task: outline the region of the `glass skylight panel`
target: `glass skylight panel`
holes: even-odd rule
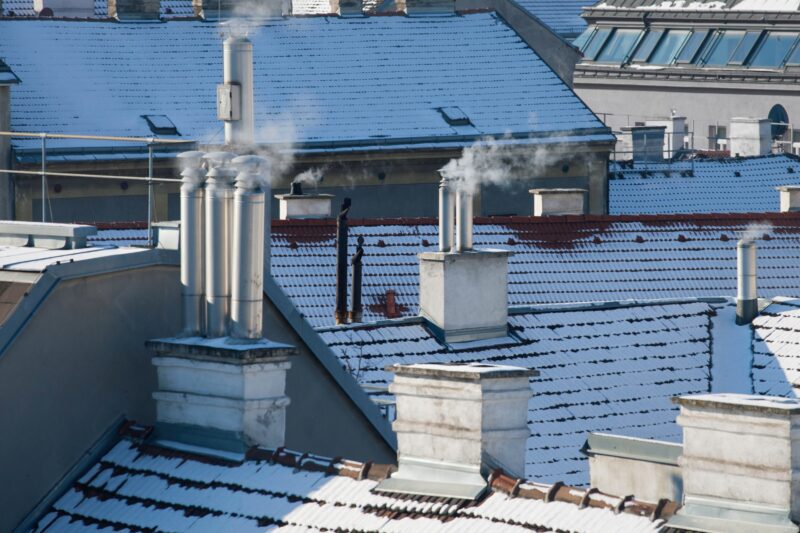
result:
[[[647,33],[641,41],[632,58],[632,61],[637,62],[646,62],[652,53],[664,33],[660,30],[654,30]]]
[[[592,35],[595,31],[597,27],[590,26],[574,40],[572,44],[577,48],[582,51],[586,45]]]
[[[688,30],[668,30],[663,38],[650,58],[648,62],[652,64],[665,65],[672,64],[690,33]]]
[[[697,55],[700,49],[705,42],[710,32],[705,30],[702,31],[694,31],[686,43],[677,58],[676,63],[692,63]]]
[[[776,68],[782,66],[787,56],[798,37],[798,33],[778,32],[770,32],[764,40],[750,63],[751,67],[771,67]]]
[[[723,66],[728,65],[734,53],[745,35],[745,31],[723,31],[717,39],[716,43],[711,52],[705,60],[705,64],[709,66]]]
[[[762,32],[747,32],[737,48],[731,57],[730,64],[735,65],[743,65],[746,61]]]
[[[798,45],[791,54],[787,62],[787,65],[794,66],[800,66],[800,45]]]
[[[629,57],[632,50],[638,41],[642,33],[640,30],[616,29],[596,59],[599,62],[621,64]]]
[[[584,50],[584,56],[590,60],[594,60],[602,47],[608,38],[612,30],[608,28],[601,28],[596,31]]]

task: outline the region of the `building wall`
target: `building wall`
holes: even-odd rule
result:
[[[731,117],[766,118],[773,106],[779,103],[786,108],[792,124],[800,128],[800,95],[795,88],[788,90],[778,85],[769,90],[763,86],[750,86],[696,82],[693,86],[669,85],[654,81],[647,84],[639,80],[624,86],[596,81],[586,81],[577,76],[575,87],[577,93],[616,133],[621,127],[634,126],[637,121],[642,122],[646,120],[669,116],[672,110],[676,110],[678,115],[686,117],[689,130],[695,132],[694,147],[698,149],[708,149],[709,126],[719,125],[726,127],[729,135]],[[691,146],[691,137],[686,137]]]
[[[0,531],[10,531],[84,454],[121,414],[145,423],[153,423],[154,407],[150,394],[155,385],[155,374],[144,346],[145,340],[175,332],[179,322],[179,292],[175,267],[152,267],[60,282],[33,315],[13,342],[0,356],[0,424],[3,436],[0,443]]]

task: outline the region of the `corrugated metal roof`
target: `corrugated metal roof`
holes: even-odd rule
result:
[[[484,13],[461,16],[377,17],[305,17],[267,20],[251,33],[255,51],[255,90],[257,136],[260,142],[295,141],[298,148],[348,149],[380,146],[448,143],[456,148],[473,142],[474,137],[463,137],[443,119],[437,108],[457,105],[469,116],[479,135],[543,136],[566,131],[566,142],[613,139],[604,126],[519,36],[495,14]],[[15,130],[144,136],[153,135],[141,114],[167,114],[184,136],[206,142],[222,142],[222,124],[216,118],[215,87],[222,73],[219,26],[195,21],[172,21],[165,24],[85,23],[38,20],[4,20],[0,22],[0,53],[25,81],[12,95],[12,125]],[[84,142],[52,141],[51,147],[83,146]],[[37,146],[35,141],[15,141],[18,147]],[[54,78],[71,80],[68,85],[48,83]]]
[[[140,530],[149,528],[162,531],[323,531],[470,532],[579,531],[587,533],[630,532],[657,532],[665,526],[663,518],[650,519],[657,506],[567,487],[552,491],[550,486],[522,483],[515,497],[509,494],[516,481],[501,475],[495,479],[487,497],[477,503],[431,498],[400,497],[372,492],[378,480],[385,477],[387,469],[349,461],[333,460],[286,451],[254,450],[250,459],[242,462],[224,462],[172,450],[122,441],[84,474],[53,506],[33,530],[43,531],[119,529]],[[554,501],[544,502],[548,490],[554,494]],[[585,495],[587,506],[579,506]]]
[[[795,156],[783,154],[745,158],[729,158],[718,160],[683,161],[670,163],[612,163],[609,172],[609,211],[613,214],[713,213],[717,212],[734,213],[779,212],[779,194],[774,188],[778,186],[800,184],[800,160]]]
[[[588,463],[580,450],[589,432],[601,432],[678,442],[682,433],[674,421],[678,410],[670,401],[673,396],[710,391],[711,386],[710,305],[700,302],[668,305],[646,305],[594,310],[578,309],[555,312],[529,311],[513,313],[509,318],[510,333],[519,341],[449,345],[441,343],[423,323],[386,322],[378,325],[339,327],[318,331],[346,369],[377,400],[392,399],[385,390],[375,390],[389,385],[393,376],[385,367],[395,364],[474,362],[508,365],[536,369],[541,375],[531,378],[533,396],[529,403],[529,425],[531,433],[527,446],[526,477],[547,482],[563,481],[570,484],[588,484]]]
[[[595,0],[516,0],[520,6],[546,24],[556,33],[563,36],[570,37],[576,36],[585,30],[587,25],[581,16],[583,8],[594,4]]]

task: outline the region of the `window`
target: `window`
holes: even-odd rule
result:
[[[794,66],[800,66],[800,45],[798,45],[791,54],[787,62],[787,65]]]
[[[594,26],[590,26],[579,36],[574,40],[572,44],[577,48],[582,51],[584,47],[587,43],[595,31],[596,28]]]
[[[709,125],[708,148],[710,150],[722,150],[727,144],[727,128],[724,126]]]
[[[652,64],[667,65],[672,63],[689,35],[690,32],[686,30],[668,30],[647,62]]]
[[[660,30],[655,30],[647,33],[645,37],[641,41],[632,58],[632,61],[637,62],[646,62],[649,58],[661,38],[664,32]]]
[[[586,59],[593,60],[595,59],[598,53],[608,38],[612,30],[608,28],[602,28],[597,30],[590,40],[587,44],[583,52]]]
[[[714,45],[711,50],[710,54],[705,58],[705,64],[709,66],[724,66],[728,64],[737,48],[744,37],[746,32],[742,31],[724,31],[719,34]]]
[[[762,32],[747,32],[737,48],[731,57],[730,64],[735,65],[743,65],[746,61],[754,47]]]
[[[642,30],[616,29],[602,50],[597,56],[596,61],[600,62],[620,64],[627,60],[633,48],[636,44],[642,34]]]
[[[676,63],[692,63],[697,55],[700,49],[706,41],[709,35],[710,31],[695,31],[687,41],[677,58]]]
[[[750,63],[751,67],[770,67],[777,68],[783,65],[787,55],[796,41],[798,36],[796,33],[770,32],[761,44]]]

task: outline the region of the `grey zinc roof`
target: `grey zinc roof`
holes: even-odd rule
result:
[[[756,157],[716,159],[665,163],[615,163],[610,166],[609,177],[609,211],[613,214],[626,214],[712,213],[716,212],[733,213],[779,212],[779,194],[774,187],[800,184],[800,161],[796,156],[782,154]]]
[[[786,300],[773,302],[753,321],[754,335],[752,348],[753,352],[753,385],[755,393],[777,396],[798,397],[797,390],[800,385],[800,300]]]
[[[268,20],[251,32],[255,53],[255,92],[257,139],[260,143],[294,141],[297,149],[347,149],[382,146],[404,148],[445,144],[453,149],[473,142],[475,136],[541,136],[540,142],[610,141],[614,139],[597,118],[514,31],[492,12],[459,16],[379,17],[309,17]],[[222,123],[216,119],[215,87],[221,77],[221,42],[218,25],[194,21],[172,21],[162,24],[90,23],[38,20],[1,20],[0,25],[0,53],[25,82],[12,95],[12,127],[17,130],[120,135],[153,136],[141,114],[167,115],[183,136],[210,143],[222,142]],[[468,115],[476,131],[465,138],[444,120],[436,108],[457,106]],[[48,83],[54,78],[71,80],[68,85]],[[53,141],[49,145],[65,147],[77,144]],[[36,146],[35,142],[15,141],[17,146]]]
[[[514,496],[509,494],[517,481],[502,475],[495,478],[487,496],[475,503],[440,498],[399,496],[371,492],[388,471],[385,465],[372,465],[281,450],[253,450],[245,461],[224,461],[156,446],[136,444],[124,439],[90,468],[43,516],[33,531],[100,530],[218,531],[257,532],[268,531],[295,532],[305,531],[472,532],[522,533],[528,531],[558,531],[652,533],[663,530],[664,521],[655,505],[599,493],[587,494],[585,490],[522,482]],[[579,505],[585,495],[588,505]]]
[[[563,36],[570,37],[576,36],[585,30],[587,25],[581,15],[583,8],[594,4],[596,0],[517,0],[517,3],[527,11],[542,21],[556,33]]]
[[[440,342],[422,321],[391,321],[380,324],[330,328],[318,331],[343,365],[378,402],[391,399],[385,388],[393,379],[385,367],[395,364],[476,362],[517,366],[538,370],[539,376],[530,378],[533,396],[529,403],[529,424],[531,435],[527,442],[526,477],[534,480],[582,485],[588,483],[588,464],[580,450],[589,432],[602,432],[678,442],[682,433],[675,423],[676,408],[671,401],[672,396],[711,391],[710,304],[697,302],[665,305],[635,305],[604,309],[514,310],[509,318],[510,339],[449,345]]]

